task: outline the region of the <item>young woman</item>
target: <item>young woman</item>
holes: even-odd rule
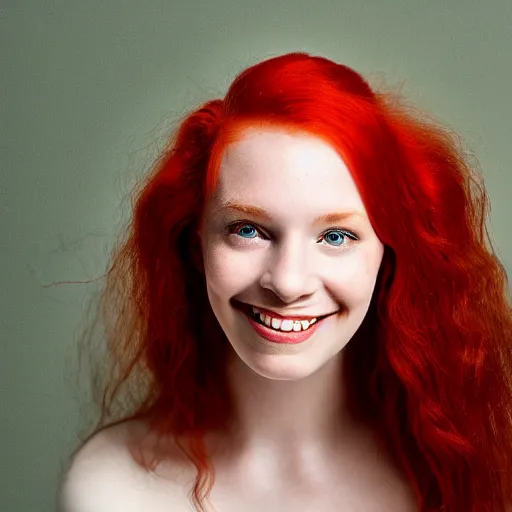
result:
[[[263,61],[238,75],[224,99],[212,100],[188,116],[146,180],[134,192],[133,220],[109,271],[102,304],[111,359],[99,423],[75,454],[61,491],[61,505],[66,512],[216,510],[220,512],[330,512],[385,511],[504,512],[511,498],[512,430],[512,321],[507,278],[486,234],[487,197],[482,183],[454,136],[391,95],[375,93],[357,72],[324,58],[295,53]]]

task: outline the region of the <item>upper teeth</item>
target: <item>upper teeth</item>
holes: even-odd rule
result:
[[[262,312],[257,308],[253,306],[253,313],[258,316],[263,323],[269,327],[271,327],[274,329],[283,331],[287,332],[292,331],[299,331],[307,329],[318,320],[314,318],[309,321],[307,320],[301,320],[281,319],[270,316]]]

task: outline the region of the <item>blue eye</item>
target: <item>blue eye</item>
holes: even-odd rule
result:
[[[243,238],[249,239],[254,238],[258,235],[258,231],[252,224],[248,223],[241,223],[239,222],[227,227],[230,234],[235,234]]]
[[[344,241],[348,234],[343,231],[328,231],[324,236],[325,240],[335,246],[338,247],[343,244]]]
[[[329,230],[322,234],[320,239],[317,243],[321,242],[321,241],[326,243],[332,247],[340,247],[348,245],[347,237],[355,241],[359,239],[353,232],[338,228]],[[254,224],[247,222],[239,221],[232,224],[227,227],[228,233],[236,235],[241,238],[246,239],[254,239],[258,237],[265,239],[267,238]]]
[[[238,234],[245,238],[254,238],[254,237],[257,233],[256,229],[252,225],[248,224],[244,224],[238,231]],[[254,235],[254,236],[251,235],[255,234]]]

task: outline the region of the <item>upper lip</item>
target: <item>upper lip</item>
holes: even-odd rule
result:
[[[251,309],[254,307],[261,311],[262,313],[267,314],[276,318],[288,319],[295,320],[310,320],[314,318],[320,319],[335,313],[336,312],[326,313],[328,314],[305,315],[287,314],[286,312],[278,313],[272,310],[255,305],[243,303],[240,303],[241,305]]]

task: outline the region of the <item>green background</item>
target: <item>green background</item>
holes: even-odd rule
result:
[[[498,253],[509,273],[512,267],[511,210],[512,165],[512,2],[471,0],[257,1],[198,0],[176,1],[91,0],[83,1],[3,0],[0,4],[1,109],[0,166],[0,229],[4,248],[0,254],[0,323],[1,399],[0,511],[54,511],[57,481],[76,442],[81,399],[68,382],[75,372],[73,354],[77,329],[83,318],[85,301],[97,287],[93,284],[70,284],[47,286],[59,281],[83,281],[99,277],[104,270],[110,245],[128,211],[125,198],[135,177],[146,171],[176,120],[190,108],[210,98],[222,96],[237,72],[262,59],[291,51],[302,50],[348,64],[372,80],[398,85],[411,100],[460,133],[481,163],[492,206],[490,227]]]

